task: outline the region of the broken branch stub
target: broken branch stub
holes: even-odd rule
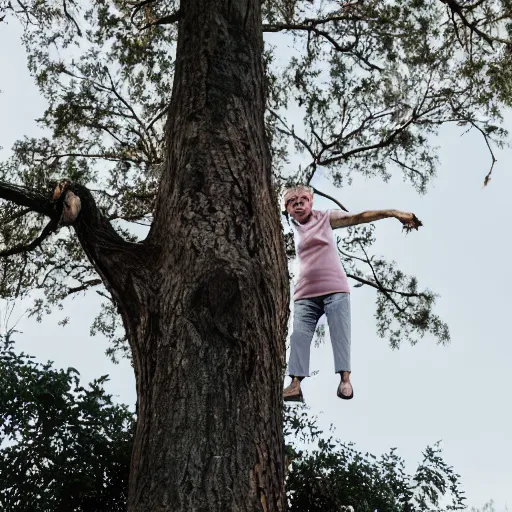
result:
[[[61,219],[61,223],[64,225],[70,225],[74,223],[78,216],[80,212],[81,208],[81,202],[80,197],[76,195],[71,191],[67,190],[63,204],[63,209]]]

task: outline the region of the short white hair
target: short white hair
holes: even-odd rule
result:
[[[286,209],[288,199],[291,195],[296,194],[302,191],[303,191],[307,192],[311,197],[312,202],[314,196],[312,187],[311,187],[304,185],[298,185],[296,186],[287,188],[284,192],[283,200],[285,209]]]

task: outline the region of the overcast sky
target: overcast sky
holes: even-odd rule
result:
[[[420,287],[427,287],[440,295],[435,310],[450,325],[452,341],[448,347],[436,346],[436,340],[427,337],[414,347],[405,345],[395,352],[375,334],[375,291],[366,287],[352,290],[354,400],[346,402],[335,397],[338,378],[333,372],[332,354],[328,335],[323,346],[312,349],[312,370],[319,370],[319,374],[305,381],[303,388],[307,403],[326,429],[332,422],[341,440],[355,442],[358,449],[378,455],[396,446],[412,472],[426,446],[442,439],[445,460],[460,474],[469,506],[479,506],[493,498],[499,511],[512,504],[512,425],[510,369],[512,358],[512,340],[510,321],[512,314],[510,253],[512,216],[510,205],[512,154],[510,150],[497,153],[498,160],[489,187],[482,189],[483,180],[489,169],[490,158],[483,141],[473,133],[461,137],[459,131],[453,127],[443,130],[438,140],[440,160],[438,175],[425,196],[420,196],[398,176],[387,184],[355,177],[351,188],[336,191],[321,174],[314,183],[315,187],[336,197],[351,210],[390,208],[414,211],[425,225],[421,230],[406,236],[397,220],[389,219],[377,222],[375,254],[397,261],[404,272],[418,276]],[[44,361],[53,360],[59,367],[76,366],[86,382],[107,373],[112,377],[106,388],[120,401],[132,405],[135,400],[134,376],[127,360],[115,366],[103,355],[108,343],[103,338],[89,336],[90,325],[99,308],[99,302],[93,294],[70,301],[64,311],[44,320],[42,325],[30,319],[22,319],[19,324],[18,347]],[[0,147],[0,159],[6,159],[13,142],[24,135],[34,136],[40,133],[34,120],[42,114],[45,106],[26,69],[26,59],[15,24],[0,25]],[[315,209],[328,209],[336,206],[321,198],[316,198]],[[68,315],[72,320],[67,328],[57,327],[57,321]],[[18,319],[24,309],[21,303],[10,321]],[[512,116],[508,117],[508,127],[512,132]]]

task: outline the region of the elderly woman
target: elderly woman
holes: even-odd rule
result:
[[[285,208],[291,217],[299,266],[299,274],[295,283],[294,298],[294,317],[290,356],[288,364],[288,373],[292,379],[290,385],[284,389],[284,401],[302,401],[303,397],[300,383],[309,373],[310,347],[318,321],[324,313],[327,318],[334,357],[335,372],[340,374],[340,383],[337,390],[337,396],[343,399],[353,399],[353,390],[350,378],[351,371],[350,358],[351,332],[350,305],[350,291],[346,275],[337,253],[332,230],[338,228],[371,222],[386,218],[393,217],[400,221],[406,229],[418,229],[422,224],[414,214],[393,210],[367,211],[355,214],[339,210],[319,211],[313,209],[313,193],[311,188],[302,185],[285,190],[284,198]]]

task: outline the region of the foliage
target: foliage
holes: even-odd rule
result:
[[[315,422],[304,409],[288,409],[286,413],[285,430],[289,438],[316,445],[315,449],[298,451],[289,444],[288,449],[289,456],[293,458],[287,480],[287,491],[290,512],[336,512],[350,505],[356,512],[404,512],[465,510],[463,491],[460,486],[459,475],[442,459],[439,444],[426,448],[423,457],[414,474],[410,475],[405,472],[405,464],[394,449],[378,458],[371,454],[358,452],[352,444],[342,443],[331,436],[325,438]]]
[[[423,194],[435,175],[437,162],[434,138],[446,123],[460,125],[461,131],[476,130],[482,137],[482,148],[490,151],[491,176],[495,148],[503,146],[507,134],[501,124],[503,107],[512,105],[510,39],[512,3],[508,0],[471,1],[377,0],[342,2],[312,0],[268,0],[263,3],[263,27],[266,43],[264,58],[268,90],[267,129],[273,161],[276,196],[286,184],[302,181],[317,187],[320,177],[345,190],[355,173],[386,180],[397,174]],[[1,23],[22,23],[29,69],[48,106],[38,121],[46,136],[16,141],[9,159],[0,163],[0,183],[8,181],[50,192],[49,183],[65,176],[89,186],[107,217],[125,237],[144,238],[150,223],[164,155],[164,126],[173,80],[177,33],[175,0],[150,0],[142,3],[111,0],[89,2],[28,0],[24,2],[0,2]],[[92,328],[113,340],[109,355],[127,352],[117,313],[88,260],[69,230],[58,228],[55,234],[44,234],[42,216],[13,204],[3,204],[0,216],[0,298],[12,298],[40,292],[31,312],[39,317],[60,306],[67,297],[94,289],[105,297],[104,307]],[[448,328],[433,312],[435,296],[382,257],[368,256],[374,232],[356,229],[343,235],[344,261],[356,283],[376,288],[377,332],[396,347],[401,339],[415,342],[428,332],[443,343],[449,340]]]
[[[15,512],[74,512],[112,512],[125,510],[134,422],[133,416],[126,406],[115,404],[103,388],[108,376],[103,376],[84,387],[80,385],[78,373],[73,367],[63,370],[55,369],[51,362],[40,364],[27,354],[15,352],[12,331],[0,338],[0,509]]]
[[[126,406],[115,404],[103,388],[108,376],[100,377],[85,388],[80,385],[78,373],[73,367],[65,371],[54,368],[51,362],[40,364],[28,355],[16,353],[11,332],[0,339],[0,508],[7,511],[25,512],[112,512],[125,510],[127,486],[134,425],[134,417]],[[338,512],[340,505],[352,505],[357,512],[418,511],[439,510],[440,498],[452,500],[446,510],[462,510],[462,498],[457,475],[441,458],[439,447],[427,448],[422,462],[413,476],[404,472],[404,463],[393,450],[379,458],[358,452],[353,446],[340,443],[331,437],[325,438],[317,423],[304,408],[288,407],[285,411],[285,430],[289,469],[286,486],[289,500],[290,512]],[[318,448],[306,449],[314,443]]]

